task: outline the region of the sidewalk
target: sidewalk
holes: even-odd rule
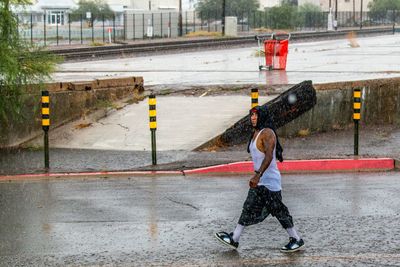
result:
[[[245,161],[251,161],[250,155],[246,152],[245,145],[226,148],[221,151],[206,151],[200,152],[177,150],[158,151],[157,156],[158,165],[151,166],[151,151],[96,150],[80,149],[51,149],[50,154],[50,172],[54,173],[75,172],[136,171],[179,171]],[[346,129],[327,133],[321,133],[304,137],[297,137],[289,139],[282,139],[285,161],[294,160],[329,159],[353,159],[353,129]],[[389,126],[361,127],[360,126],[360,145],[359,150],[360,158],[385,158],[400,159],[400,154],[400,129]],[[32,173],[43,173],[43,152],[23,150],[0,154],[0,175]]]

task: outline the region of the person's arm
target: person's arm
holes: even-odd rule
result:
[[[251,179],[249,183],[250,187],[255,188],[259,182],[260,179],[262,175],[269,166],[273,158],[273,153],[275,145],[275,136],[272,130],[270,129],[266,129],[260,134],[259,139],[259,141],[261,141],[256,144],[259,150],[264,152],[265,156],[265,157],[259,169],[255,170],[255,174]]]

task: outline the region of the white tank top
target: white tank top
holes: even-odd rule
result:
[[[281,191],[281,176],[280,172],[277,167],[276,156],[276,140],[275,145],[273,153],[273,157],[271,162],[269,166],[263,174],[260,179],[258,184],[267,187],[271,191]],[[257,135],[255,139],[251,141],[250,146],[250,153],[252,157],[254,168],[254,170],[259,170],[260,167],[266,155],[258,149],[256,145],[258,138],[260,134],[264,129],[262,129]]]

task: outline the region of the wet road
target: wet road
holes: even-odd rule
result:
[[[304,252],[291,255],[282,255],[278,248],[286,242],[286,234],[274,218],[268,218],[263,223],[245,229],[238,251],[232,251],[221,246],[211,235],[218,230],[232,231],[237,221],[247,192],[247,176],[202,177],[190,176],[127,177],[87,179],[23,181],[0,183],[0,266],[80,266],[90,265],[123,266],[287,266],[397,266],[400,261],[400,230],[398,223],[400,216],[400,175],[395,172],[385,173],[320,174],[306,175],[285,175],[283,181],[283,197],[307,246]]]
[[[141,57],[133,57],[85,62],[67,63],[61,64],[58,72],[53,75],[53,79],[57,81],[86,80],[97,78],[105,78],[127,76],[143,76],[145,85],[198,85],[221,84],[295,84],[305,80],[312,80],[315,84],[320,83],[400,77],[400,34],[353,39],[352,43],[346,39],[299,43],[290,43],[287,65],[287,71],[258,71],[259,60],[256,54],[258,48],[256,42],[253,47],[219,50],[213,50]],[[260,64],[266,64],[263,57]]]

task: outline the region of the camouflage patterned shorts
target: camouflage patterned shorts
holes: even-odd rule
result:
[[[293,227],[293,223],[292,218],[287,207],[282,203],[281,191],[273,192],[269,190],[264,186],[258,186],[255,188],[250,188],[248,194],[246,201],[244,203],[242,213],[238,223],[245,226],[256,224],[261,222],[270,214],[278,219],[278,220],[284,229]]]

